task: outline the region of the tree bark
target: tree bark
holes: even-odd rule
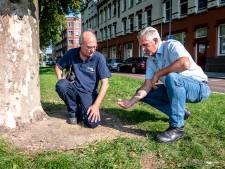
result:
[[[15,128],[22,124],[29,123],[38,119],[43,118],[44,114],[40,101],[39,65],[39,54],[38,9],[37,0],[0,0],[0,71],[0,126],[4,126],[10,128]]]

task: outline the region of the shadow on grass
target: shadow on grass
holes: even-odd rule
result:
[[[46,74],[44,75],[49,74],[54,74],[54,67],[52,66],[48,67],[40,67],[39,72],[40,76],[42,74]]]
[[[123,132],[134,134],[136,135],[154,138],[158,134],[158,130],[157,130],[154,128],[149,128],[145,130],[143,129],[138,129],[136,126],[137,124],[145,122],[158,122],[156,121],[168,122],[168,119],[165,117],[160,117],[155,114],[151,112],[145,111],[135,110],[129,111],[129,112],[123,109],[117,108],[105,108],[104,110],[103,108],[102,119],[102,125],[104,126],[113,128]],[[114,124],[114,121],[112,120],[109,122],[105,123],[111,115],[112,116],[114,117],[112,119],[120,121]]]
[[[66,106],[64,104],[60,104],[56,103],[58,104],[47,102],[42,102],[42,106],[44,110],[50,118],[51,117],[52,117],[64,119],[66,120],[68,116],[67,115]]]
[[[150,128],[146,130],[140,129],[138,129],[135,125],[139,123],[146,122],[144,121],[153,122],[160,121],[167,122],[167,118],[163,117],[159,117],[155,114],[150,112],[144,111],[137,111],[135,110],[127,112],[128,111],[118,108],[107,108],[101,110],[101,116],[102,124],[100,125],[118,130],[122,132],[133,134],[138,136],[142,136],[146,137],[155,138],[156,134],[159,132],[155,129],[150,129]],[[66,106],[63,104],[58,104],[46,102],[43,102],[42,105],[45,111],[49,117],[64,119],[66,124],[66,120],[68,117]]]

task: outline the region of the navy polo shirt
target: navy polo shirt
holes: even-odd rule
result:
[[[84,61],[80,58],[80,48],[73,48],[68,51],[58,63],[57,61],[57,66],[62,70],[71,66],[72,64],[71,71],[73,71],[75,75],[75,79],[74,84],[77,89],[82,92],[89,93],[89,92],[93,93],[97,92],[97,91],[99,80],[111,77],[111,74],[106,64],[106,61],[104,56],[100,53],[96,51],[90,58]]]

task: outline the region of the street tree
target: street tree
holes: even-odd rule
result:
[[[43,118],[45,114],[40,103],[40,94],[39,71],[39,50],[40,52],[39,30],[38,0],[0,0],[0,64],[1,62],[0,71],[0,126],[3,126],[11,128],[15,128],[20,125],[32,122]],[[56,4],[60,4],[56,2],[61,2],[62,13],[69,11],[69,6],[63,3],[68,1],[66,0],[62,1],[60,0],[50,0]],[[42,4],[40,11],[44,11],[45,7],[43,3],[46,0],[42,0],[39,4]],[[68,0],[69,4],[71,4],[73,0]],[[49,17],[45,14],[45,20]],[[49,14],[54,9],[50,9]],[[40,15],[44,18],[44,13]]]

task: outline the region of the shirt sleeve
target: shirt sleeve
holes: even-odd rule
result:
[[[72,54],[75,54],[73,49],[72,49],[67,52],[66,53],[60,60],[56,63],[58,67],[62,70],[66,68],[70,65],[70,59]]]
[[[151,80],[154,74],[153,66],[154,68],[154,66],[151,59],[149,57],[147,60],[146,66],[146,70],[145,79],[147,80]]]
[[[105,57],[102,55],[100,55],[99,60],[98,67],[97,67],[99,78],[100,79],[108,78],[111,77],[111,74],[107,66]]]

